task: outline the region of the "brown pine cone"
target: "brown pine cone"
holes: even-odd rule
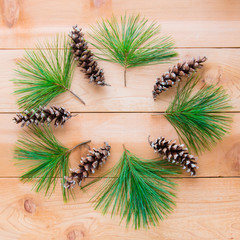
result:
[[[192,176],[196,175],[197,163],[196,164],[197,159],[192,155],[189,154],[187,148],[184,148],[184,144],[178,145],[175,140],[174,142],[166,140],[164,137],[160,137],[154,141],[149,141],[150,144],[154,151],[159,153],[161,157],[162,156],[168,159],[168,161],[173,163],[180,164],[186,171],[191,173],[191,177]]]
[[[41,108],[35,112],[34,110],[29,111],[25,111],[22,115],[22,113],[16,114],[17,116],[13,118],[13,121],[18,124],[21,123],[21,127],[30,125],[31,124],[35,124],[37,127],[37,125],[47,123],[48,125],[54,120],[54,127],[63,126],[66,121],[72,117],[71,113],[67,111],[62,107],[59,107],[53,106],[49,108]]]
[[[75,56],[75,60],[78,61],[79,65],[82,69],[83,72],[87,75],[91,82],[101,86],[107,86],[105,85],[111,86],[105,82],[104,73],[103,74],[103,69],[99,69],[97,62],[94,60],[93,53],[88,48],[87,42],[86,41],[83,36],[82,29],[79,29],[77,25],[72,27],[73,28],[69,34],[69,35],[72,40],[71,47],[73,52]]]
[[[169,72],[164,73],[161,78],[157,78],[156,82],[154,86],[154,90],[152,92],[154,100],[155,100],[158,95],[162,92],[168,90],[168,88],[172,87],[176,82],[180,81],[182,77],[190,74],[191,73],[196,71],[197,69],[202,67],[204,62],[208,59],[205,57],[202,58],[198,57],[197,59],[193,58],[191,60],[180,63],[182,62],[180,62],[173,66],[172,68],[170,67],[168,71]]]
[[[89,150],[89,153],[86,158],[81,158],[79,167],[76,169],[70,169],[70,176],[65,176],[65,182],[64,187],[67,189],[73,188],[76,183],[80,186],[82,181],[89,176],[90,173],[95,173],[95,169],[96,170],[105,163],[110,153],[111,146],[107,143],[104,144],[106,145],[98,149],[93,148],[93,151]]]

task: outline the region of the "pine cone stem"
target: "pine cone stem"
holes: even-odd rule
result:
[[[69,92],[79,100],[82,104],[86,105],[86,103],[77,95],[72,91],[69,89],[65,89]]]
[[[151,136],[149,134],[148,139],[148,141],[151,147],[152,141],[150,139]]]
[[[77,114],[72,115],[72,117],[75,117],[79,115],[79,113],[75,113]]]
[[[89,141],[85,141],[79,144],[78,144],[68,151],[71,152],[80,146],[82,146],[83,145],[91,142],[91,140],[87,140]]]

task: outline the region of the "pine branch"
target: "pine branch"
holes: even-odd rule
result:
[[[17,161],[17,164],[23,166],[24,169],[27,169],[25,173],[20,177],[23,182],[35,182],[33,187],[36,192],[43,191],[45,192],[45,195],[51,195],[55,189],[59,176],[62,180],[62,188],[63,198],[65,202],[68,197],[64,187],[63,186],[65,182],[64,176],[68,175],[69,161],[69,156],[73,149],[70,150],[59,143],[53,134],[50,128],[44,126],[40,128],[33,125],[29,127],[30,132],[25,132],[25,135],[18,140],[15,148],[14,157]],[[87,143],[88,142],[84,142],[80,145]]]
[[[133,16],[128,16],[126,15],[121,17],[120,24],[114,15],[110,20],[104,20],[96,24],[96,26],[91,26],[90,38],[94,41],[90,43],[101,52],[96,54],[97,57],[102,60],[118,63],[123,66],[125,70],[128,68],[169,62],[169,59],[177,55],[173,48],[174,44],[172,39],[166,36],[162,37],[157,37],[160,32],[160,27],[156,22],[148,23],[147,19],[139,17],[141,15]],[[126,72],[124,76],[126,77]]]
[[[230,104],[230,97],[222,87],[216,87],[213,85],[208,86],[204,85],[200,90],[193,94],[193,89],[199,81],[199,77],[192,76],[182,89],[178,88],[177,94],[168,108],[165,115],[166,119],[170,122],[177,132],[180,138],[186,145],[197,153],[201,153],[204,149],[209,149],[218,141],[222,140],[223,136],[227,133],[230,127],[231,120],[231,116],[224,112],[232,108]]]
[[[66,37],[61,37],[57,36],[52,43],[47,42],[43,45],[38,45],[36,50],[30,51],[26,51],[26,55],[24,56],[23,60],[17,63],[18,68],[16,71],[19,77],[17,79],[13,79],[16,89],[14,93],[19,97],[17,102],[20,108],[26,110],[37,109],[41,106],[44,107],[54,98],[67,90],[80,100],[85,105],[84,101],[71,91],[70,89],[73,73],[75,66],[73,56],[69,47],[69,43]]]
[[[126,218],[126,225],[129,225],[130,221],[133,221],[133,226],[137,229],[144,227],[148,227],[151,225],[155,225],[169,213],[172,211],[172,206],[175,205],[174,200],[175,194],[171,191],[175,189],[175,183],[165,176],[170,175],[175,175],[179,173],[177,168],[166,161],[158,160],[145,160],[137,157],[129,151],[125,149],[124,153],[123,153],[119,162],[102,177],[107,177],[107,178],[96,195],[94,197],[96,209],[101,209],[103,214],[106,214],[110,209],[112,215],[120,214],[122,220]],[[91,182],[86,187],[100,180],[98,178]]]

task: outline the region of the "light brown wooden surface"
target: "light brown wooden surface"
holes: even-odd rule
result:
[[[209,240],[224,239],[240,240],[240,179],[240,64],[240,2],[236,0],[168,0],[70,0],[0,0],[0,155],[0,240],[33,240],[52,239],[61,240],[142,239],[187,240],[194,239]],[[97,186],[85,192],[76,192],[77,200],[64,205],[58,188],[50,199],[31,191],[31,185],[21,183],[18,178],[23,171],[14,165],[13,156],[13,146],[23,129],[10,121],[17,110],[16,99],[12,94],[13,86],[9,80],[15,77],[13,70],[16,62],[24,56],[24,48],[34,48],[36,42],[51,37],[60,32],[68,33],[73,24],[77,24],[87,30],[89,25],[104,17],[110,17],[113,13],[118,15],[126,13],[140,13],[144,16],[161,24],[163,34],[171,34],[175,40],[180,59],[207,55],[208,60],[201,71],[202,79],[199,88],[203,83],[221,85],[226,88],[232,99],[234,120],[230,134],[225,137],[223,141],[199,157],[199,169],[197,177],[191,178],[185,173],[182,180],[176,179],[179,186],[177,205],[172,215],[157,227],[138,231],[125,228],[125,223],[119,224],[119,217],[111,219],[109,215],[103,216],[93,209],[89,200],[95,192]],[[101,88],[89,85],[83,74],[77,69],[73,80],[72,89],[86,101],[87,105],[83,106],[68,93],[64,93],[51,102],[57,105],[63,105],[71,111],[78,112],[78,116],[68,121],[65,127],[54,130],[58,139],[69,148],[82,141],[92,139],[92,145],[100,146],[106,140],[112,145],[112,154],[104,169],[100,170],[95,176],[114,165],[121,155],[123,142],[132,151],[143,157],[150,158],[155,156],[147,141],[148,134],[154,138],[161,135],[172,139],[177,138],[176,132],[162,116],[152,116],[156,112],[164,112],[175,92],[175,88],[161,95],[157,101],[153,101],[151,93],[155,79],[168,69],[169,64],[129,69],[127,73],[127,89],[123,85],[123,69],[116,64],[99,62],[104,69],[106,81],[113,86]],[[71,155],[71,165],[75,167],[83,150],[78,150]]]

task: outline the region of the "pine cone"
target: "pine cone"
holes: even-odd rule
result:
[[[93,151],[89,150],[89,153],[86,158],[81,158],[79,168],[72,170],[70,169],[71,172],[69,177],[65,176],[66,183],[65,181],[64,187],[68,189],[73,188],[73,187],[77,182],[80,187],[82,180],[83,180],[88,177],[90,173],[95,173],[95,169],[96,170],[105,163],[110,153],[111,146],[107,143],[104,144],[106,145],[98,149],[93,148]]]
[[[149,140],[149,142],[154,151],[167,158],[170,163],[170,161],[173,163],[180,164],[186,171],[191,173],[191,177],[192,176],[196,175],[197,163],[196,164],[197,159],[193,155],[189,155],[188,150],[187,148],[184,148],[184,144],[178,145],[175,140],[174,142],[166,140],[164,137],[161,137],[152,142],[152,141]]]
[[[105,82],[104,73],[103,74],[103,69],[99,69],[97,62],[95,61],[93,57],[93,53],[88,48],[87,42],[86,41],[83,36],[82,29],[79,29],[76,24],[76,26],[73,26],[73,28],[69,35],[71,37],[72,41],[71,45],[72,51],[73,52],[75,56],[75,60],[79,62],[79,66],[81,67],[83,72],[89,77],[90,81],[98,85],[103,86],[109,85]]]
[[[170,67],[168,71],[164,74],[163,74],[161,78],[157,78],[156,82],[154,86],[154,90],[152,91],[154,100],[161,92],[168,90],[169,87],[171,87],[177,82],[181,80],[181,77],[188,75],[191,73],[196,71],[197,69],[202,67],[204,62],[208,59],[205,57],[202,58],[198,57],[197,59],[193,58],[190,60],[186,62],[180,63],[180,62],[173,66],[172,68]]]
[[[35,112],[34,110],[29,111],[31,112],[26,111],[22,114],[23,113],[16,114],[17,116],[13,118],[13,121],[18,124],[22,122],[21,128],[25,125],[27,126],[31,124],[35,124],[37,127],[37,125],[46,123],[49,124],[54,120],[55,120],[54,125],[55,127],[62,126],[63,126],[66,121],[72,117],[71,113],[67,111],[62,107],[59,107],[53,106],[49,108],[41,108]]]

